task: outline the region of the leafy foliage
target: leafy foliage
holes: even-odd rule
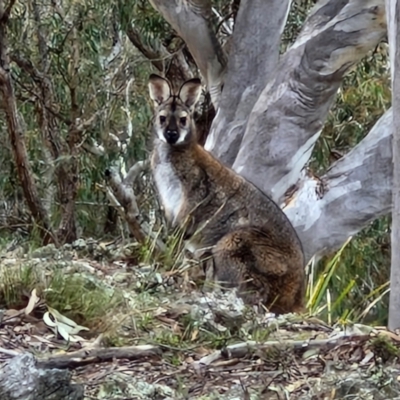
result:
[[[78,115],[80,123],[87,123],[81,135],[79,148],[86,147],[79,155],[79,186],[76,204],[78,222],[83,235],[98,235],[103,233],[108,211],[108,201],[98,185],[103,179],[104,170],[112,164],[127,169],[135,160],[144,158],[150,114],[146,99],[142,94],[148,72],[148,62],[131,47],[121,31],[122,18],[127,15],[126,5],[118,2],[73,2],[64,4],[62,8],[56,5],[48,6],[46,2],[34,1],[27,3],[18,1],[11,17],[9,33],[10,60],[20,59],[24,62],[12,62],[11,66],[20,115],[23,121],[28,152],[40,193],[50,211],[53,224],[57,225],[60,218],[59,199],[55,198],[53,187],[55,183],[54,168],[72,157],[66,153],[54,161],[50,156],[48,140],[43,130],[43,124],[50,121],[43,121],[42,108],[50,108],[50,116],[55,118],[51,123],[51,131],[65,143],[69,136],[69,122],[73,117],[73,101],[79,105]],[[1,156],[6,173],[0,178],[2,197],[15,208],[24,208],[19,183],[16,178],[5,126],[0,127]],[[11,210],[2,210],[4,215],[3,229],[14,228],[20,216],[13,214]],[[53,93],[52,104],[44,106],[43,78]],[[99,154],[93,154],[89,147],[105,149]],[[45,47],[41,50],[40,36],[45,38]],[[40,22],[35,21],[35,12],[40,13]],[[28,217],[22,221],[28,227],[30,221]],[[72,99],[72,88],[76,95],[76,100]],[[78,52],[77,61],[73,56]]]

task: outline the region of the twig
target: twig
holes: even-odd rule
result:
[[[0,347],[0,353],[1,353],[11,356],[15,357],[16,356],[20,355],[21,353],[18,352],[13,350],[7,349]]]
[[[150,164],[149,160],[142,160],[144,161],[139,161],[134,164],[129,170],[123,181],[124,184],[129,185],[127,184],[132,185],[136,180],[140,173],[146,169],[149,165]]]

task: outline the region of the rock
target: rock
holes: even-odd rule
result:
[[[33,355],[27,353],[11,359],[5,363],[0,370],[0,398],[3,400],[80,400],[84,399],[84,390],[83,385],[71,384],[71,378],[72,374],[67,370],[51,369],[38,369],[36,366],[36,361]]]

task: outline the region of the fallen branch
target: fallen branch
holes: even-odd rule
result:
[[[210,365],[214,362],[221,359],[228,359],[243,358],[251,355],[257,352],[274,349],[285,349],[290,348],[296,351],[302,350],[303,351],[311,349],[324,347],[330,349],[345,343],[347,344],[351,341],[363,342],[369,339],[371,335],[365,334],[355,334],[347,336],[345,335],[338,337],[316,340],[297,340],[271,341],[260,343],[253,341],[249,341],[228,346],[221,350],[216,351],[202,358],[198,361],[194,363],[195,369],[200,369]]]
[[[20,356],[18,355],[22,354],[14,350],[7,349],[0,347],[0,353],[15,357],[16,356]]]
[[[160,347],[152,345],[138,345],[136,346],[102,348],[91,347],[90,349],[82,349],[65,354],[54,355],[35,359],[35,365],[39,368],[46,369],[50,369],[54,368],[59,369],[75,368],[89,364],[109,361],[115,359],[123,359],[134,360],[148,357],[159,356],[163,353]],[[6,349],[0,347],[0,352],[9,356],[19,358],[27,355],[31,357],[31,353],[21,353],[17,351]]]
[[[151,345],[140,345],[136,346],[107,348],[83,349],[71,353],[51,356],[44,358],[37,359],[37,367],[45,369],[56,368],[58,369],[75,368],[89,364],[110,361],[114,359],[122,359],[135,360],[150,357],[159,356],[163,353],[160,347]]]

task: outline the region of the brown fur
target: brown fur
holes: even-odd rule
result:
[[[166,211],[166,216],[171,225],[183,227],[191,250],[196,251],[204,257],[212,255],[214,278],[225,287],[237,287],[244,300],[248,303],[262,302],[272,311],[278,313],[301,311],[303,307],[305,278],[304,273],[304,259],[301,244],[291,224],[281,209],[267,196],[256,187],[229,168],[225,166],[197,143],[194,124],[192,120],[192,109],[198,99],[201,81],[192,80],[184,84],[180,90],[179,97],[172,96],[168,83],[162,78],[153,75],[150,80],[150,94],[156,105],[154,126],[155,134],[154,148],[152,158],[152,167],[159,194]],[[174,144],[174,139],[169,141],[165,138],[176,133],[180,139]],[[185,123],[182,127],[178,116],[187,114]],[[160,113],[167,116],[164,122],[159,120]]]

